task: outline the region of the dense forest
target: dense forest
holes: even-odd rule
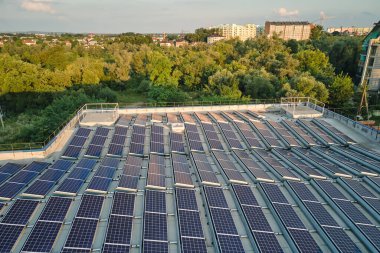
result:
[[[211,45],[199,42],[182,47],[160,47],[147,36],[132,34],[122,34],[100,46],[86,48],[76,42],[69,46],[63,44],[47,45],[41,42],[34,46],[26,46],[16,40],[5,44],[0,50],[0,105],[5,115],[5,129],[0,129],[0,143],[42,141],[55,129],[71,116],[79,106],[87,102],[131,102],[136,103],[150,101],[164,102],[241,100],[246,101],[253,99],[274,99],[286,96],[310,96],[326,103],[331,107],[342,107],[352,103],[354,92],[353,78],[356,72],[362,37],[340,36],[333,36],[324,32],[318,26],[308,41],[283,41],[277,38],[269,39],[264,36],[242,42],[238,40],[221,41]],[[207,36],[204,30],[197,30],[196,34],[186,35],[190,42],[204,41]]]

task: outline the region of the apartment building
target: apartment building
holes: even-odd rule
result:
[[[215,28],[220,30],[220,35],[224,37],[226,39],[232,39],[237,38],[243,41],[247,40],[248,39],[256,37],[256,25],[252,24],[239,25],[235,24],[223,24],[217,26],[209,27],[209,29],[215,29]]]
[[[303,22],[305,21],[299,22],[300,21],[294,22],[273,22],[267,21],[265,24],[265,33],[268,37],[272,37],[275,35],[282,39],[287,40],[293,39],[298,41],[302,40],[306,40],[310,38],[311,30],[311,24],[308,22]]]

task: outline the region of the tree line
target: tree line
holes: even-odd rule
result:
[[[78,103],[94,101],[117,102],[117,94],[124,93],[128,97],[128,92],[132,90],[146,95],[151,101],[176,102],[189,100],[270,99],[286,96],[309,96],[333,106],[349,103],[354,93],[353,79],[355,75],[362,37],[332,36],[317,29],[313,31],[311,40],[299,42],[293,40],[288,41],[262,36],[244,42],[237,40],[221,41],[214,44],[199,43],[182,47],[160,47],[145,35],[124,34],[117,36],[115,40],[105,43],[103,47],[95,47],[85,48],[78,43],[70,47],[62,45],[45,45],[27,46],[16,43],[6,43],[0,50],[0,104],[9,114],[19,115],[33,109],[41,111],[55,103],[63,105],[59,99],[79,96]],[[187,39],[193,41],[203,41],[206,35],[205,30],[201,29],[195,33],[187,35]]]

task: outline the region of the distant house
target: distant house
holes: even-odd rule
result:
[[[66,47],[70,47],[71,48],[72,47],[72,43],[69,41],[65,41],[65,45]]]
[[[169,41],[163,41],[158,44],[161,46],[166,47],[170,47],[174,45],[173,42]]]
[[[22,43],[25,45],[31,46],[36,45],[36,40],[30,39],[26,39],[22,40]]]
[[[182,40],[176,40],[175,43],[175,47],[187,46],[188,44],[189,43],[185,40],[181,39]]]
[[[226,37],[218,35],[212,35],[207,37],[207,42],[208,44],[212,44],[218,41],[226,39]]]

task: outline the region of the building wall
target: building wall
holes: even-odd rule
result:
[[[311,29],[311,25],[307,23],[308,24],[301,24],[290,22],[266,22],[265,27],[265,33],[266,33],[268,37],[272,37],[276,34],[279,37],[285,40],[287,40],[294,39],[298,41],[302,40],[306,40],[310,38]]]
[[[256,25],[252,24],[241,25],[231,24],[225,24],[223,25],[215,26],[209,28],[215,28],[220,29],[222,34],[221,35],[227,39],[230,39],[237,38],[243,41],[244,41],[251,38],[255,38],[256,36]]]

